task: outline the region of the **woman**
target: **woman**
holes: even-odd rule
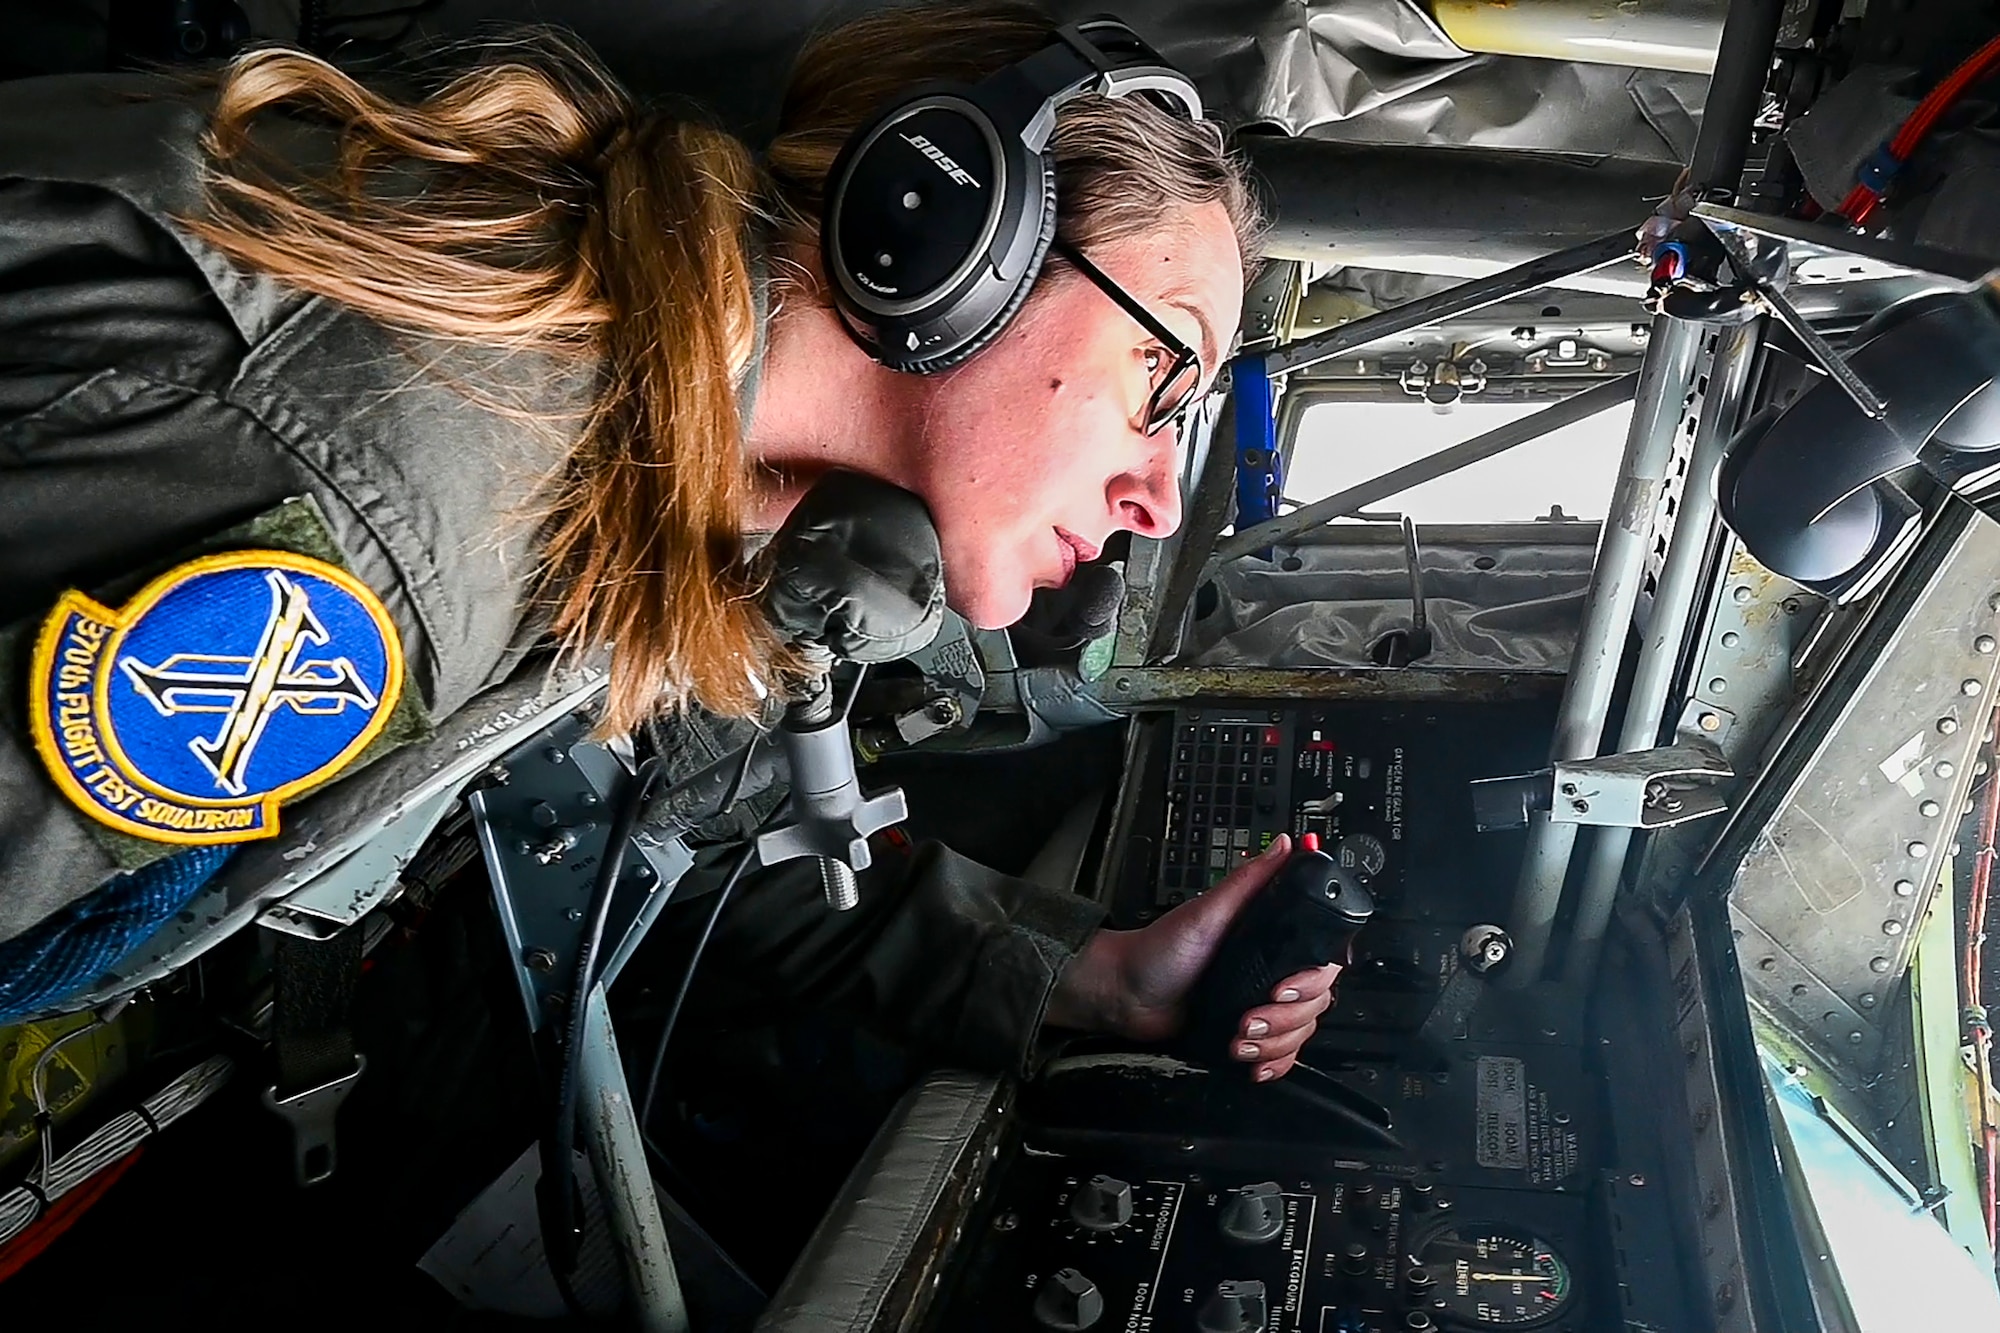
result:
[[[918,377],[877,365],[842,325],[823,292],[816,235],[826,174],[847,137],[889,96],[931,79],[972,82],[1049,44],[1052,25],[1029,9],[981,6],[892,12],[833,31],[805,50],[762,165],[733,137],[638,106],[582,53],[542,39],[503,49],[427,95],[397,101],[295,52],[256,51],[230,66],[210,100],[132,96],[117,84],[50,82],[0,89],[0,542],[11,714],[28,675],[41,753],[13,725],[0,735],[0,941],[164,849],[115,834],[121,789],[81,784],[63,768],[74,728],[58,707],[56,617],[95,605],[108,628],[145,578],[183,589],[204,552],[275,548],[331,561],[399,642],[405,684],[339,685],[383,716],[342,758],[365,757],[457,709],[551,635],[575,653],[611,645],[603,730],[625,731],[662,714],[744,716],[785,669],[742,538],[775,527],[819,475],[848,468],[922,496],[940,531],[950,603],[979,626],[1006,626],[1121,530],[1162,537],[1179,524],[1175,424],[1156,419],[1162,381],[1179,370],[1157,328],[1197,351],[1199,388],[1213,382],[1237,324],[1256,219],[1245,186],[1212,129],[1136,97],[1071,101],[1056,120],[1058,252],[1082,255],[1096,275],[1054,255],[1005,333],[955,371]],[[834,950],[874,976],[874,1018],[965,1060],[1019,1064],[1040,1023],[1163,1037],[1228,921],[1282,859],[1283,842],[1217,890],[1138,933],[1099,932],[1096,909],[930,852],[910,864],[881,943]],[[1244,1020],[1232,1055],[1268,1079],[1285,1073],[1330,997],[1332,969],[1291,978]],[[164,666],[129,657],[131,684],[161,717],[225,708],[172,693],[187,664],[239,660],[199,642]],[[750,891],[732,910],[740,962],[799,944],[779,893]],[[272,725],[346,704],[330,699],[271,711]],[[218,734],[209,766],[248,753]],[[301,691],[340,683],[308,665]],[[273,597],[303,594],[266,568]],[[37,624],[45,656],[20,664]]]

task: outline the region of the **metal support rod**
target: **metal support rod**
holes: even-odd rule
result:
[[[1513,421],[1271,520],[1249,527],[1218,543],[1209,563],[1212,567],[1294,537],[1430,481],[1541,438],[1550,433],[1632,400],[1639,386],[1639,372],[1603,382],[1518,420]]]
[[[1681,649],[1707,569],[1716,513],[1713,479],[1739,418],[1761,337],[1762,320],[1723,332],[1716,348],[1668,548],[1626,704],[1618,746],[1620,754],[1650,749],[1657,745],[1662,715],[1679,665]],[[1632,831],[1626,828],[1598,827],[1579,889],[1579,901],[1565,973],[1571,981],[1588,982],[1593,977],[1624,869]]]
[[[1819,364],[1869,419],[1881,422],[1887,415],[1887,405],[1880,396],[1859,374],[1848,360],[1812,327],[1804,315],[1791,302],[1785,292],[1774,287],[1764,286],[1759,289],[1759,297],[1766,308],[1800,341]]]
[[[1621,470],[1602,531],[1552,743],[1552,762],[1596,755],[1643,578],[1653,518],[1683,412],[1704,327],[1661,317],[1653,322]],[[1577,826],[1552,823],[1544,812],[1533,815],[1509,923],[1517,954],[1500,984],[1519,988],[1539,980],[1568,870]]]
[[[1753,122],[1761,106],[1786,0],[1730,0],[1697,139],[1690,159],[1689,180],[1698,198],[1717,197],[1734,200],[1747,158]]]
[[[587,997],[579,1068],[579,1137],[588,1154],[626,1280],[633,1323],[645,1333],[689,1333],[690,1322],[637,1119],[617,1047],[603,987],[593,985]]]
[[[1267,353],[1267,370],[1274,375],[1303,369],[1341,356],[1370,343],[1498,303],[1520,294],[1543,288],[1555,280],[1601,268],[1631,256],[1635,246],[1633,230],[1623,230],[1577,246],[1540,257],[1484,278],[1479,278]]]

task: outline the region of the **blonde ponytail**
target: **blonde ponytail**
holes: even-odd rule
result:
[[[188,225],[230,257],[401,330],[590,358],[598,387],[557,481],[543,551],[554,630],[570,648],[614,645],[605,730],[628,730],[664,706],[694,701],[718,713],[747,714],[757,706],[752,677],[771,680],[778,648],[754,602],[755,580],[739,554],[750,489],[734,390],[757,333],[745,245],[760,181],[747,149],[727,133],[641,111],[587,54],[544,35],[454,79],[424,100],[402,103],[370,90],[322,59],[268,49],[240,57],[224,76],[209,129],[210,211]],[[259,150],[254,124],[276,109],[326,122],[334,129],[335,159],[317,172]],[[389,175],[417,163],[422,204],[398,195]]]

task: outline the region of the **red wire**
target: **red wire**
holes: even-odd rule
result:
[[[1996,857],[1996,831],[2000,831],[2000,712],[1996,712],[1991,732],[1993,769],[1989,770],[1986,797],[1981,814],[1978,843],[1968,901],[1967,938],[1964,954],[1963,994],[1968,1011],[1982,1008],[1982,944],[1991,897],[1991,873]],[[1991,1022],[1983,1022],[1974,1028],[1971,1039],[1978,1076],[1981,1130],[1985,1160],[1981,1204],[1989,1244],[2000,1246],[2000,1150],[2000,1127],[1993,1122],[1993,1109],[1987,1091],[1991,1081]]]
[[[1944,113],[1974,84],[1985,77],[2000,61],[2000,35],[1996,35],[1963,62],[1925,97],[1907,118],[1888,144],[1890,153],[1899,164],[1907,161]],[[1881,195],[1866,185],[1857,184],[1843,202],[1837,213],[1857,224],[1864,222],[1881,200]]]

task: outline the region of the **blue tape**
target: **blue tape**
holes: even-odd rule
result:
[[[1238,357],[1231,369],[1231,387],[1235,400],[1237,493],[1236,526],[1238,531],[1276,516],[1283,488],[1282,462],[1277,447],[1274,391],[1265,358],[1261,356]]]
[[[1879,195],[1884,194],[1905,164],[1894,155],[1888,142],[1884,142],[1876,148],[1857,170],[1856,179],[1859,184]]]

